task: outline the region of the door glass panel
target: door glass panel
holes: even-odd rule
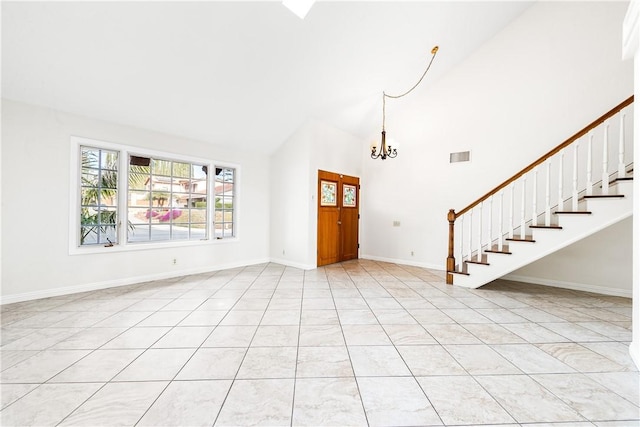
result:
[[[321,206],[337,206],[337,183],[335,182],[321,180],[321,198],[320,202]]]
[[[356,199],[357,189],[355,185],[343,184],[343,207],[356,207]]]

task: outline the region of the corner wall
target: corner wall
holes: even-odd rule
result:
[[[317,261],[317,174],[318,169],[355,176],[362,176],[360,139],[348,133],[318,121],[310,121],[295,132],[271,157],[271,235],[270,244],[272,261],[291,266],[307,269],[315,268]]]
[[[267,156],[235,152],[205,143],[91,119],[31,105],[6,100],[2,100],[2,282],[2,303],[76,292],[268,261],[269,215],[269,181]],[[187,246],[95,254],[69,255],[70,176],[78,166],[70,164],[70,139],[72,135],[156,150],[187,155],[240,165],[237,200],[238,240],[214,241]],[[177,265],[171,263],[176,257]]]

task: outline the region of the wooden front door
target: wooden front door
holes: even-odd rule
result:
[[[359,188],[359,178],[318,170],[318,187],[317,266],[325,265],[358,258]]]

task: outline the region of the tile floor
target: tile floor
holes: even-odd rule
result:
[[[360,259],[306,272],[272,263],[2,306],[1,331],[1,425],[76,425],[87,426],[128,425],[150,426],[275,425],[318,426],[422,426],[439,425],[640,426],[639,375],[627,352],[631,336],[631,300],[499,280],[476,291],[444,285],[442,272]]]

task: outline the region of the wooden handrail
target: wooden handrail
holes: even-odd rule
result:
[[[453,284],[453,276],[452,274],[455,270],[454,241],[454,227],[456,219],[496,193],[509,185],[562,150],[583,136],[626,107],[634,102],[634,96],[632,95],[578,132],[532,163],[463,209],[458,212],[452,209],[448,212],[447,218],[449,225],[449,231],[448,254],[446,265],[446,284]]]
[[[634,96],[632,95],[624,101],[616,106],[581,130],[547,153],[487,193],[460,211],[455,213],[456,217],[460,216],[469,211],[483,201],[507,186],[531,170],[573,143],[576,140],[587,134],[591,130],[595,128],[609,118],[616,114],[621,110],[634,102]]]

